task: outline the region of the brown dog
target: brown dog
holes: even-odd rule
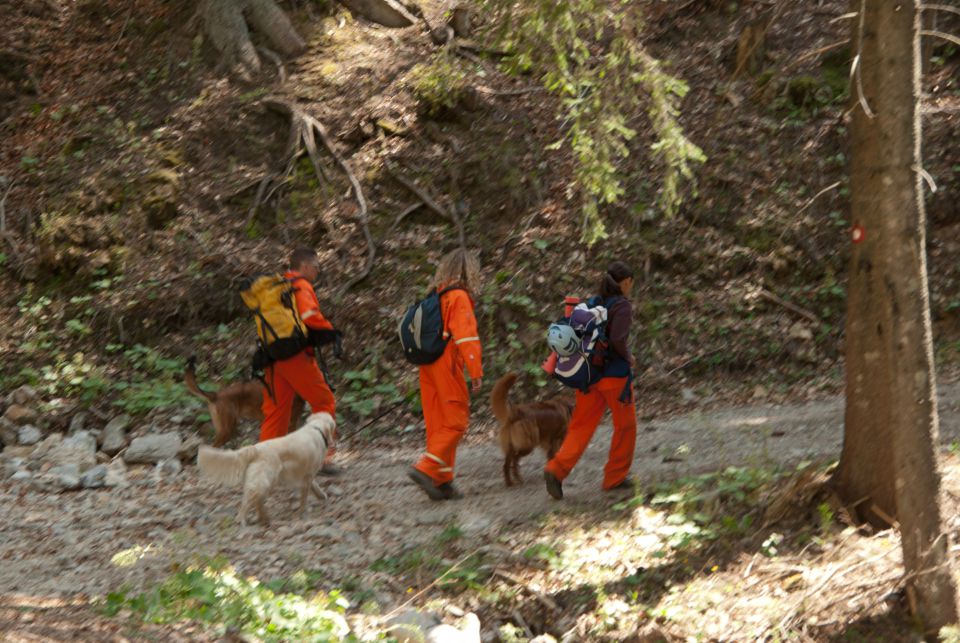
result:
[[[239,420],[245,420],[263,421],[262,407],[264,388],[261,382],[253,380],[233,383],[214,393],[201,390],[196,383],[195,365],[196,359],[192,356],[188,361],[184,374],[184,382],[189,391],[206,400],[210,416],[215,429],[214,447],[221,447],[234,436]],[[299,397],[295,397],[290,421],[289,432],[295,430],[304,408],[304,401]]]
[[[575,402],[569,395],[558,395],[546,401],[511,405],[507,394],[518,378],[518,374],[510,373],[497,380],[491,394],[491,404],[494,414],[500,423],[500,445],[505,457],[503,471],[506,485],[523,482],[519,472],[519,460],[529,454],[538,446],[546,452],[548,460],[555,455],[564,439]]]

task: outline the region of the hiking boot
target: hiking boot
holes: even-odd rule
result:
[[[544,477],[547,492],[555,499],[559,500],[563,499],[562,481],[549,471],[544,471]]]
[[[458,500],[463,498],[463,494],[450,482],[446,482],[435,488],[442,491],[445,500]]]
[[[631,476],[627,476],[619,483],[611,487],[605,490],[609,492],[622,491],[634,491],[634,481]]]
[[[340,476],[344,472],[344,468],[333,463],[324,463],[319,472],[320,475],[328,477],[333,477]]]
[[[426,474],[418,470],[412,466],[408,472],[408,477],[424,491],[431,500],[438,501],[448,499],[448,493],[435,485],[433,479]],[[457,490],[453,489],[454,493]]]

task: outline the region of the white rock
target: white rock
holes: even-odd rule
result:
[[[433,614],[412,610],[407,610],[392,618],[387,623],[388,634],[400,643],[421,643],[426,640],[427,633],[433,628],[440,624],[439,618]]]
[[[63,439],[51,449],[44,459],[56,466],[76,464],[80,474],[96,465],[96,440],[89,432],[82,431]]]
[[[463,625],[462,629],[446,624],[442,624],[430,629],[427,633],[426,640],[427,643],[480,643],[480,622],[478,617],[472,613],[467,613],[462,620]]]
[[[53,467],[46,472],[45,477],[49,479],[55,487],[61,490],[71,490],[80,488],[80,466],[76,463],[69,463]]]
[[[155,463],[172,458],[176,458],[182,444],[178,433],[165,433],[145,435],[134,439],[130,444],[123,456],[124,461],[128,464],[139,463]]]
[[[68,433],[71,434],[84,430],[89,416],[88,412],[82,411],[81,412],[74,414],[69,424]]]
[[[32,479],[33,475],[28,471],[18,471],[9,478],[13,481],[18,482],[28,482]]]
[[[684,402],[693,402],[697,400],[697,395],[693,388],[685,387],[681,389],[681,397]]]
[[[18,431],[18,443],[22,445],[28,446],[36,444],[41,441],[43,436],[39,429],[32,425],[28,425],[21,427]]]

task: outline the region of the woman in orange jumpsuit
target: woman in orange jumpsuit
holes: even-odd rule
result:
[[[312,348],[306,348],[298,354],[288,359],[275,362],[265,370],[265,378],[269,393],[264,393],[262,407],[264,418],[261,426],[260,441],[285,436],[288,430],[294,397],[298,395],[310,404],[312,413],[326,412],[335,417],[336,401],[315,359]],[[333,326],[321,313],[317,297],[311,284],[319,275],[319,262],[315,252],[308,248],[297,248],[291,255],[290,263],[291,269],[283,275],[292,281],[295,292],[295,301],[301,318],[309,330],[333,330]]]
[[[419,367],[421,399],[426,429],[426,450],[418,463],[411,468],[407,475],[433,500],[461,499],[461,494],[453,485],[456,448],[468,428],[470,396],[463,376],[466,368],[474,393],[480,392],[482,382],[481,349],[474,312],[473,291],[478,285],[479,264],[476,256],[459,248],[447,254],[440,261],[432,285],[437,291],[455,286],[440,297],[445,339],[449,339],[443,354],[436,362]]]
[[[628,343],[632,314],[632,309],[629,299],[633,284],[633,272],[626,264],[615,260],[603,276],[599,294],[608,310],[606,332],[608,339],[608,355],[601,378],[585,392],[576,391],[576,403],[564,441],[556,454],[545,466],[544,476],[548,493],[556,499],[563,499],[562,482],[570,473],[587,447],[606,409],[611,408],[613,423],[613,434],[603,480],[603,489],[608,490],[632,487],[628,474],[632,463],[636,437],[636,416],[630,376],[634,361]]]

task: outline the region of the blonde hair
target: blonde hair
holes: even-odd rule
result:
[[[440,258],[431,286],[433,288],[439,288],[457,284],[472,292],[479,284],[479,271],[480,267],[478,258],[475,252],[471,252],[459,247]]]

